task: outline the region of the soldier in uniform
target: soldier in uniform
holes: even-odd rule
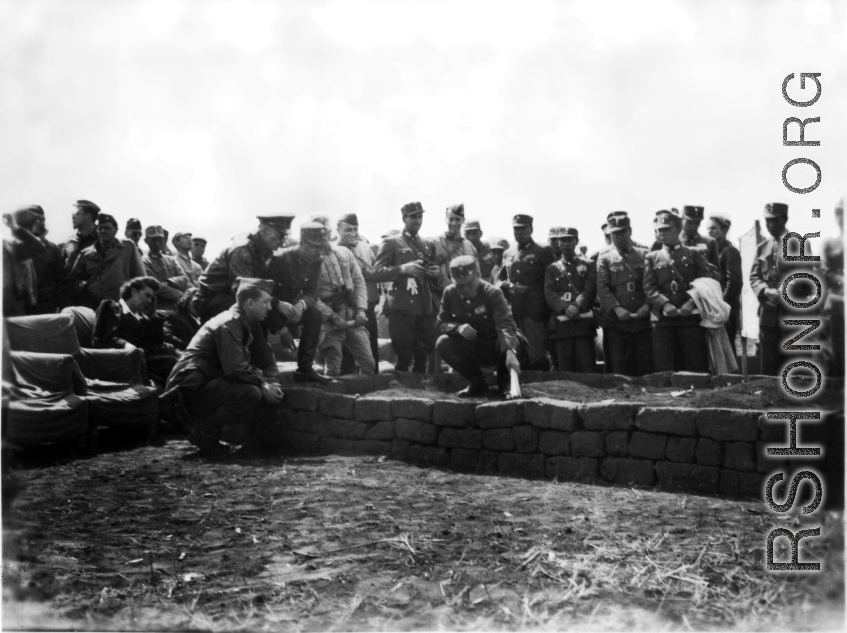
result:
[[[717,243],[712,237],[699,235],[699,229],[704,217],[704,207],[698,206],[684,206],[682,214],[682,231],[680,237],[681,244],[691,249],[695,248],[702,250],[713,276],[717,279],[720,269],[720,260]]]
[[[143,235],[142,230],[142,225],[139,219],[135,218],[131,218],[126,222],[125,235],[126,239],[132,241],[143,255],[143,251],[139,244],[140,241]]]
[[[141,258],[148,275],[156,279],[159,283],[156,293],[157,309],[171,313],[176,312],[176,306],[184,291],[191,287],[190,281],[177,261],[173,257],[162,252],[165,241],[163,230],[161,226],[154,225],[146,227],[145,236],[145,241],[148,247],[148,253]]]
[[[765,205],[764,212],[766,228],[771,237],[758,245],[756,258],[751,269],[750,278],[751,289],[759,300],[759,341],[761,349],[762,361],[761,373],[767,375],[778,375],[787,361],[781,344],[797,329],[794,327],[784,328],[781,321],[785,318],[800,318],[783,304],[781,296],[781,282],[791,271],[793,267],[809,268],[811,262],[785,262],[782,256],[782,237],[787,233],[788,205],[780,202]],[[794,297],[797,302],[803,302],[814,293],[810,286],[801,282],[792,282],[789,296]],[[805,243],[805,256],[812,256],[810,245]],[[797,247],[793,248],[788,254],[796,254]]]
[[[560,259],[546,267],[544,286],[544,295],[551,312],[549,326],[551,339],[554,343],[559,371],[590,373],[596,372],[596,358],[594,341],[597,324],[592,309],[596,296],[596,268],[593,261],[575,253],[578,242],[578,232],[576,228],[561,227],[556,228],[552,239],[556,239],[561,255]]]
[[[190,254],[193,244],[191,233],[179,232],[173,236],[172,242],[177,252],[173,257],[182,268],[191,283],[192,286],[197,285],[200,276],[203,272],[203,268],[191,258]]]
[[[599,255],[597,262],[597,290],[602,310],[600,323],[603,330],[607,369],[611,373],[638,376],[642,376],[653,372],[652,335],[650,317],[650,307],[643,287],[644,275],[644,258],[648,249],[634,245],[631,236],[630,218],[624,216],[609,217],[608,224],[613,246]]]
[[[547,322],[550,312],[544,294],[544,279],[546,268],[555,261],[552,251],[548,246],[541,246],[532,240],[533,224],[533,216],[520,214],[513,217],[513,231],[517,245],[506,250],[499,275],[500,287],[512,307],[513,315],[518,326],[527,339],[530,368],[546,371],[550,368],[545,345],[547,338]]]
[[[509,389],[509,370],[520,370],[520,345],[516,325],[505,297],[500,289],[482,280],[478,262],[472,256],[460,256],[450,262],[450,270],[454,283],[445,288],[437,320],[436,330],[438,337],[436,347],[443,360],[457,372],[469,381],[469,386],[457,393],[464,398],[484,395],[488,389],[482,367],[498,366],[498,384],[502,392]]]
[[[420,202],[409,202],[400,209],[405,227],[400,235],[386,237],[377,255],[374,266],[374,280],[378,282],[392,282],[392,287],[387,294],[383,311],[389,322],[389,334],[397,360],[396,370],[403,372],[425,373],[427,356],[434,351],[435,337],[435,322],[438,309],[437,290],[441,285],[442,272],[436,262],[436,250],[433,241],[419,236],[424,210]]]
[[[489,277],[484,280],[494,284],[498,284],[499,274],[503,264],[503,259],[505,251],[509,249],[509,242],[502,238],[490,238],[487,243],[493,258],[493,263]]]
[[[192,246],[190,254],[193,261],[200,265],[202,271],[208,267],[209,261],[204,257],[205,249],[206,251],[207,240],[203,237],[195,235],[192,235]]]
[[[547,242],[548,240],[548,245],[553,253],[556,262],[561,256],[561,251],[559,247],[558,236],[560,231],[562,227],[550,227],[548,231]]]
[[[726,238],[732,222],[728,216],[720,214],[710,216],[709,235],[717,244],[719,259],[719,280],[721,284],[723,299],[731,308],[729,320],[724,326],[734,353],[737,328],[740,319],[741,303],[741,294],[743,283],[742,263],[740,251]]]
[[[237,445],[243,443],[249,434],[250,426],[261,406],[272,410],[282,402],[283,394],[278,383],[278,371],[271,352],[261,355],[266,364],[259,364],[250,351],[254,346],[251,335],[272,309],[271,302],[272,281],[257,279],[241,279],[236,291],[236,304],[207,321],[192,339],[187,349],[171,372],[167,384],[168,392],[178,388],[194,422],[189,440],[209,457],[225,457],[231,450],[221,442],[222,437]]]
[[[645,256],[644,283],[647,299],[658,319],[653,332],[654,365],[656,371],[686,371],[706,373],[709,369],[708,347],[705,330],[699,324],[701,316],[692,314],[696,306],[687,293],[693,279],[712,276],[701,249],[690,249],[680,244],[681,220],[679,216],[667,211],[660,211],[655,218],[657,236],[662,244],[662,249],[648,252]]]
[[[449,266],[451,261],[457,257],[464,255],[468,255],[476,258],[478,254],[476,249],[470,241],[462,236],[462,226],[465,220],[465,212],[463,204],[452,205],[446,209],[445,216],[447,231],[433,240],[435,246],[436,262],[441,272],[441,276],[437,289],[437,298],[440,302],[440,296],[444,289],[450,282]]]
[[[491,272],[495,264],[491,249],[488,243],[482,241],[483,232],[479,220],[474,219],[466,221],[463,227],[463,232],[465,239],[469,241],[476,250],[477,256],[477,260],[480,266],[480,271],[482,279],[489,282],[491,278]]]
[[[94,203],[86,200],[78,200],[75,204],[75,210],[72,216],[72,224],[75,232],[62,246],[62,256],[65,274],[70,273],[80,252],[84,249],[95,244],[97,240],[96,221],[101,208]]]

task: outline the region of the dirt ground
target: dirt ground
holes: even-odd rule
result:
[[[655,629],[812,630],[843,627],[843,545],[840,515],[802,517],[769,514],[761,501],[740,502],[665,492],[461,474],[415,466],[376,457],[300,457],[244,458],[218,464],[202,460],[185,440],[171,438],[164,447],[115,448],[89,459],[27,464],[14,473],[22,489],[4,518],[3,629],[210,630],[468,630]],[[773,526],[818,526],[824,521],[821,538],[802,540],[801,561],[823,561],[823,573],[775,574],[764,571],[765,536]]]

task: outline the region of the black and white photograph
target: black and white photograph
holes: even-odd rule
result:
[[[0,0],[0,212],[3,220],[2,371],[2,631],[841,631],[845,630],[844,493],[845,467],[844,206],[847,163],[847,2],[827,0]]]

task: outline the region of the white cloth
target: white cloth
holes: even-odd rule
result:
[[[710,370],[712,374],[722,374],[736,372],[738,368],[734,350],[723,326],[729,321],[730,307],[722,298],[722,291],[719,281],[709,278],[699,278],[691,282],[691,287],[688,292],[703,317],[698,325],[707,329]]]

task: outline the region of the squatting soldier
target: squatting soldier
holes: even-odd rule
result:
[[[695,248],[702,250],[714,278],[719,275],[720,264],[717,243],[712,237],[699,235],[699,229],[704,217],[704,206],[684,206],[682,214],[682,231],[680,237],[681,244],[691,249]]]
[[[575,228],[562,227],[557,229],[553,237],[557,242],[561,255],[560,259],[546,268],[544,287],[545,299],[552,312],[550,319],[550,337],[554,342],[559,371],[593,373],[596,369],[596,358],[594,342],[597,324],[592,309],[596,295],[596,268],[594,262],[576,253],[579,231]]]
[[[740,251],[726,238],[732,222],[728,216],[720,214],[710,216],[709,234],[717,243],[719,258],[719,280],[721,284],[723,299],[731,308],[729,320],[724,326],[734,353],[737,328],[740,319],[741,303],[741,294],[743,283],[742,263]]]
[[[600,324],[603,329],[607,368],[610,373],[642,376],[653,372],[652,332],[650,318],[650,307],[643,287],[644,273],[644,258],[648,249],[636,246],[632,243],[630,220],[625,215],[609,218],[610,235],[614,247],[601,253],[597,261],[597,290],[602,310]]]
[[[653,333],[654,366],[656,371],[687,371],[708,373],[709,363],[706,332],[699,324],[701,316],[692,314],[696,306],[687,292],[693,279],[711,276],[708,265],[701,250],[687,248],[680,244],[681,220],[679,216],[667,211],[659,211],[655,219],[656,233],[662,245],[661,250],[651,251],[645,255],[644,286],[648,300],[658,318]]]
[[[517,245],[506,250],[499,275],[500,287],[512,307],[512,313],[519,328],[527,339],[530,368],[547,371],[550,367],[546,352],[545,343],[547,339],[547,322],[550,311],[544,296],[544,277],[546,269],[555,260],[550,246],[541,246],[532,240],[533,224],[533,216],[520,214],[513,217],[513,232]]]
[[[807,318],[798,315],[798,311],[791,310],[783,303],[781,285],[784,278],[796,267],[807,269],[811,267],[812,262],[785,262],[782,255],[782,241],[787,232],[788,204],[778,203],[765,204],[764,213],[766,228],[771,236],[758,245],[756,258],[751,269],[750,278],[751,289],[759,300],[759,341],[761,349],[762,361],[761,373],[767,375],[778,375],[787,361],[782,345],[791,333],[799,332],[796,327],[782,327],[783,318]],[[792,283],[789,290],[789,296],[796,302],[805,302],[814,292],[811,285],[801,281]],[[804,252],[805,256],[812,256],[812,250],[806,242]],[[789,249],[789,255],[796,255],[798,248]]]
[[[438,304],[435,292],[440,285],[442,274],[436,262],[436,250],[432,240],[421,238],[419,234],[424,210],[420,202],[410,202],[400,208],[405,228],[399,235],[385,237],[374,263],[374,281],[393,283],[386,297],[383,312],[388,317],[389,333],[397,360],[396,370],[403,372],[425,373],[427,358],[434,350],[435,326]]]
[[[439,296],[450,282],[449,266],[451,261],[457,257],[464,255],[472,256],[476,258],[478,254],[476,249],[472,243],[461,235],[465,217],[464,204],[452,205],[446,209],[445,218],[447,225],[447,231],[433,240],[435,246],[436,262],[441,272],[441,276],[437,292]]]
[[[441,358],[458,373],[471,383],[457,394],[463,397],[479,396],[487,392],[486,380],[481,368],[488,366],[498,366],[498,382],[501,392],[508,391],[510,369],[519,370],[520,345],[517,329],[508,304],[501,290],[481,279],[478,262],[472,256],[460,256],[451,261],[450,270],[454,283],[445,288],[437,320],[436,331],[438,335],[436,346]]]
[[[479,220],[474,219],[466,221],[463,227],[463,232],[464,236],[473,246],[476,250],[480,269],[481,278],[485,281],[490,281],[491,277],[491,273],[495,263],[491,248],[487,242],[483,242],[481,238],[483,234]]]

